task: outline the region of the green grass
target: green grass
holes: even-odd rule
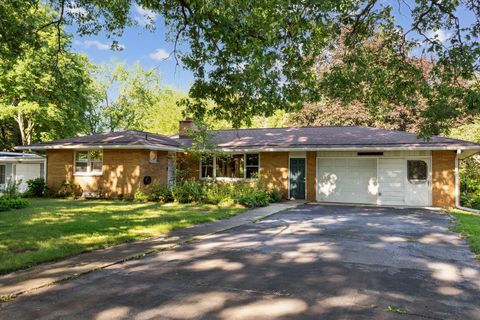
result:
[[[459,232],[468,239],[469,244],[472,251],[477,254],[477,257],[480,257],[480,214],[474,213],[469,212],[455,209],[449,212],[454,216],[455,220],[455,224],[452,228],[452,230]]]
[[[29,208],[0,212],[0,274],[32,266],[39,263],[55,260],[83,252],[106,247],[125,242],[132,241],[165,233],[175,229],[225,218],[233,216],[245,210],[241,207],[221,207],[213,205],[202,205],[170,203],[166,204],[150,203],[136,203],[116,201],[89,200],[33,199]]]

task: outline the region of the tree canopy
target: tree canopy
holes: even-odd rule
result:
[[[306,103],[315,103],[326,98],[344,99],[348,102],[360,102],[368,108],[385,113],[396,104],[413,106],[419,97],[425,100],[427,108],[422,116],[427,120],[421,128],[426,135],[442,131],[458,113],[477,113],[479,100],[475,77],[479,70],[480,3],[474,0],[460,0],[450,1],[424,0],[415,2],[366,0],[327,0],[321,1],[253,0],[231,1],[209,0],[200,1],[182,0],[166,0],[160,1],[138,0],[97,1],[89,0],[51,0],[51,4],[58,14],[46,26],[67,23],[76,23],[80,36],[104,32],[112,38],[112,45],[125,28],[136,23],[129,13],[133,3],[161,15],[170,31],[169,38],[175,45],[174,57],[193,73],[195,78],[187,99],[182,102],[189,112],[198,117],[208,114],[231,121],[235,126],[250,122],[254,115],[270,116],[278,110],[291,111],[298,110]],[[24,2],[0,3],[0,15],[7,17],[0,33],[3,45],[0,54],[27,43],[35,43],[36,32],[44,27],[32,27],[29,19],[22,19],[20,14],[32,12],[26,9],[38,7],[41,0],[29,0]],[[421,69],[405,58],[412,54],[412,49],[420,49],[432,55],[436,62],[426,82],[419,78]],[[342,62],[335,69],[319,74],[316,69],[319,63],[332,57],[330,53],[340,47],[344,48]],[[369,48],[362,45],[367,40],[374,39],[381,34],[379,48]],[[408,17],[407,22],[397,21],[397,11]],[[441,40],[438,31],[446,31],[450,36]],[[186,43],[185,51],[178,50],[178,43]],[[459,81],[467,82],[469,86],[458,86]],[[154,21],[149,21],[148,28],[154,28]],[[364,82],[369,82],[370,86],[364,91]],[[215,103],[213,108],[208,107],[209,100]]]
[[[0,56],[0,117],[2,128],[1,144],[4,149],[9,149],[18,144],[29,144],[34,141],[56,139],[72,135],[84,129],[85,125],[85,110],[91,103],[91,84],[88,72],[90,63],[84,56],[76,54],[70,48],[71,37],[61,30],[59,37],[49,29],[53,27],[46,27],[38,30],[36,45],[31,47],[26,46],[15,55]],[[35,21],[37,26],[45,25],[53,17],[52,13],[47,12]],[[65,54],[58,55],[58,45]],[[1,50],[9,51],[5,46]]]

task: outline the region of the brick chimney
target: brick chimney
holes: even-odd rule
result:
[[[195,124],[192,118],[187,118],[184,120],[179,121],[179,138],[191,138],[192,136],[192,132],[196,130],[197,129]]]

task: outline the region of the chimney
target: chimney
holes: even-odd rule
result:
[[[191,138],[192,136],[192,132],[196,130],[197,129],[195,124],[192,118],[187,118],[184,120],[179,121],[179,138]]]

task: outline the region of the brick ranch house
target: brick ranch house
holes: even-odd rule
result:
[[[216,159],[182,161],[182,166],[187,166],[191,178],[202,179],[208,178],[226,181],[239,181],[264,177],[270,187],[277,187],[286,198],[305,199],[309,201],[387,205],[453,207],[458,206],[459,192],[458,165],[459,161],[480,151],[480,144],[436,136],[427,141],[418,138],[412,133],[356,126],[344,127],[326,126],[322,127],[309,127],[262,129],[218,130],[212,131],[214,143],[229,156]],[[184,153],[184,148],[190,146],[192,140],[188,133],[195,129],[192,120],[180,121],[179,134],[175,136],[167,136],[137,131],[126,131],[71,138],[19,147],[18,149],[45,152],[47,161],[46,180],[50,188],[54,191],[59,189],[63,181],[74,181],[85,195],[100,194],[107,197],[134,193],[137,188],[143,189],[155,179],[165,184],[173,180],[178,156],[188,160],[189,155]]]

